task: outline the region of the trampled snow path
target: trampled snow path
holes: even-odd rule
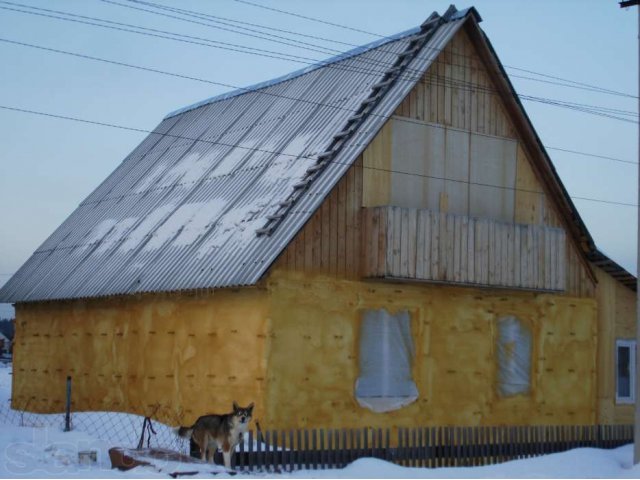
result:
[[[177,471],[194,471],[194,464],[164,463],[157,469],[150,467],[138,467],[125,473],[110,468],[108,449],[113,446],[86,433],[75,431],[66,433],[55,427],[38,428],[0,425],[0,477],[39,478],[168,478],[169,473]],[[628,445],[614,450],[578,449],[567,452],[483,467],[438,468],[434,469],[400,467],[390,463],[371,458],[359,460],[340,470],[304,470],[282,474],[264,473],[242,474],[237,477],[274,478],[640,478],[640,466],[632,467],[632,446]],[[5,405],[10,395],[11,367],[0,364],[0,402]],[[95,449],[98,453],[98,462],[94,465],[80,465],[78,461],[78,451]],[[231,477],[220,467],[212,465],[206,467],[206,472],[190,478],[223,478]]]

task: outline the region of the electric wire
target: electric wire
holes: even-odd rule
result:
[[[347,107],[319,102],[301,98],[297,98],[267,91],[265,89],[255,90],[234,85],[200,78],[182,74],[160,70],[155,68],[141,66],[78,53],[72,52],[21,42],[0,37],[0,42],[41,50],[48,52],[61,54],[75,57],[144,71],[173,77],[241,90],[247,92],[254,92],[261,95],[271,96],[334,109],[347,111],[354,114],[356,110]],[[599,158],[637,166],[637,162],[601,155],[557,147],[553,147],[543,146],[546,148],[591,157]],[[393,118],[397,121],[407,123],[423,125],[424,122],[394,115],[384,115],[372,113],[370,115],[387,119]],[[444,126],[432,125],[438,128],[447,128]],[[485,135],[480,133],[475,133],[478,135]]]
[[[275,31],[305,38],[317,40],[353,47],[360,46],[357,44],[320,36],[307,34],[290,30],[278,28],[271,26],[253,23],[210,14],[202,12],[198,12],[172,6],[164,5],[147,1],[137,0],[126,0],[135,3],[154,7],[156,8],[192,16],[195,18],[208,19],[223,22],[231,22],[238,25],[247,25],[267,30]]]
[[[161,133],[151,130],[105,122],[74,117],[66,115],[61,115],[4,105],[0,105],[0,109],[11,111],[88,124],[113,128],[127,131],[131,131],[190,141],[242,149],[242,150],[253,151],[295,158],[315,159],[315,156],[292,154],[280,151],[269,150],[253,147],[249,147],[231,143],[193,138],[167,133]],[[439,180],[511,191],[546,195],[543,191],[534,190],[468,181],[436,176],[363,165],[361,168],[371,170],[402,175]],[[637,204],[595,198],[569,195],[570,198],[604,204],[632,207],[638,208]],[[327,162],[339,165],[351,166],[351,163],[340,162],[333,160],[327,160]]]
[[[560,77],[548,75],[516,67],[507,67],[513,69],[562,81],[562,82],[547,80],[515,74],[510,74],[511,77],[582,90],[634,98],[634,96],[580,82],[564,79]],[[244,27],[249,31],[272,36],[278,39],[283,39],[288,41],[273,40],[267,37],[259,36],[258,38],[300,48],[304,48],[299,45],[307,45],[311,47],[306,50],[337,55],[348,53],[341,50],[301,41]],[[196,18],[210,22],[221,23],[228,26],[238,27],[220,21],[215,16],[183,9],[168,7],[151,2],[136,0],[124,0],[132,3],[139,4]],[[191,20],[137,7],[127,5],[111,0],[100,0],[100,1],[126,8],[130,8],[179,20],[219,29],[228,30],[209,23],[195,22]],[[475,56],[461,54],[457,52],[449,52],[451,56],[473,59]],[[391,63],[372,59],[366,63],[374,63],[391,66]],[[422,48],[440,53],[444,50],[426,46]],[[233,32],[254,37],[255,35],[232,29]],[[360,47],[358,45],[345,42],[340,42],[353,47]],[[455,64],[455,66],[462,68],[471,68],[465,65]],[[390,52],[382,47],[378,47],[379,51]],[[332,40],[320,37],[314,37],[327,41]],[[410,72],[417,72],[412,69],[406,69]],[[256,24],[245,23],[252,26],[256,26]],[[292,40],[295,44],[287,43]],[[268,28],[263,25],[259,28]],[[289,31],[285,31],[289,33],[296,33]],[[214,18],[211,21],[208,17]]]
[[[327,25],[336,27],[344,29],[377,37],[382,37],[382,35],[375,33],[370,32],[352,27],[331,22],[312,17],[307,16],[288,11],[266,6],[264,5],[258,4],[245,0],[234,0],[235,2],[249,5],[260,8],[303,19],[320,23]]]
[[[217,25],[213,25],[211,22],[207,23],[201,21],[197,21],[147,9],[117,2],[113,0],[98,0],[102,2],[121,7],[149,13],[166,17],[194,24],[231,32],[276,43],[321,53],[326,54],[342,53],[338,50],[324,47],[307,42],[299,41],[292,43],[290,38],[258,31],[247,27],[241,27],[239,31],[237,26],[233,26],[233,28],[221,27]],[[190,15],[194,18],[199,18],[194,15]],[[303,48],[301,45],[307,45]]]
[[[187,36],[144,27],[133,26],[131,27],[156,32],[165,32],[174,37],[167,36],[155,33],[141,32],[125,28],[99,24],[92,22],[21,10],[0,6],[1,9],[41,16],[122,31],[194,44],[266,57],[300,62],[316,66],[323,66],[359,73],[377,75],[384,73],[384,71],[373,72],[351,67],[346,68],[326,61],[320,61],[308,62],[301,59],[306,57],[293,56],[299,59],[279,57],[266,52],[279,53],[266,50],[250,48],[255,51],[241,50],[233,47],[229,47],[230,43],[213,41],[199,37]],[[566,105],[561,101],[552,99],[546,99],[542,101],[535,97],[522,96],[523,99],[569,109],[629,123],[637,123],[637,121],[627,119],[601,111],[598,107],[587,105],[581,107]],[[471,91],[484,91],[497,95],[496,91],[474,86]],[[131,25],[107,20],[96,19],[96,20],[118,25],[132,26]],[[188,38],[200,39],[212,43],[202,43],[198,41],[175,38],[181,36]],[[66,15],[83,18],[96,18],[64,13]],[[408,81],[424,82],[424,80],[415,77]],[[43,11],[53,11],[36,7],[28,7]],[[0,3],[16,5],[14,3],[0,0]],[[459,88],[463,88],[463,82],[456,82]]]
[[[326,21],[315,17],[306,16],[285,10],[266,6],[246,0],[232,0],[238,3],[246,4],[251,6],[284,14],[327,25],[373,36],[380,38],[385,38],[385,36],[380,34],[359,29],[349,26]],[[638,99],[638,96],[601,87],[556,76],[546,74],[508,65],[502,65],[506,68],[509,68],[563,81],[577,85],[600,90],[604,93],[608,93]]]

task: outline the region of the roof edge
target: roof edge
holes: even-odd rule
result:
[[[350,50],[281,76],[245,87],[240,87],[234,90],[217,95],[173,111],[166,115],[163,119],[167,119],[185,112],[216,102],[228,99],[242,94],[253,92],[297,77],[334,63],[359,55],[367,51],[391,42],[417,33],[421,27],[414,27],[409,29],[354,48]]]
[[[525,129],[525,137],[529,137],[530,141],[524,141],[538,150],[547,172],[543,172],[550,177],[545,183],[566,205],[560,205],[560,212],[570,226],[569,230],[578,247],[591,278],[595,281],[595,276],[586,263],[589,259],[589,255],[597,250],[594,240],[571,198],[558,173],[549,154],[543,144],[514,86],[489,38],[478,24],[472,26],[472,31],[477,34],[486,47],[490,57],[495,63],[499,79],[504,83],[507,92],[512,99],[516,108],[516,114],[520,116],[522,121],[521,128]]]
[[[618,263],[612,259],[601,250],[596,247],[592,252],[587,255],[589,261],[624,286],[634,291],[637,291],[637,277],[632,274]]]
[[[245,87],[240,87],[231,91],[216,95],[170,112],[162,119],[164,120],[186,112],[212,103],[255,91],[286,81],[313,71],[319,68],[347,59],[383,45],[390,42],[412,35],[420,31],[420,25],[401,32],[388,36],[379,39],[352,49],[316,63],[270,80],[264,81]],[[452,4],[442,17],[447,21],[459,20],[471,15],[478,23],[482,22],[482,18],[475,7],[470,7],[465,9],[459,10]],[[433,13],[437,16],[437,11]]]

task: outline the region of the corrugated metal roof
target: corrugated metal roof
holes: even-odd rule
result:
[[[587,255],[588,259],[596,266],[598,267],[625,286],[634,291],[637,291],[637,278],[620,265],[614,261],[599,249],[594,249],[591,253]]]
[[[168,116],[38,249],[0,291],[0,302],[22,302],[93,297],[148,292],[251,285],[258,281],[372,139],[469,15],[477,15],[473,9],[460,12],[450,8],[442,18],[434,14],[421,28],[408,31],[399,36],[264,84],[210,99]],[[320,162],[318,157],[332,148],[330,161]],[[335,136],[347,126],[349,134],[338,141]],[[362,109],[366,114],[356,121],[349,118]],[[403,61],[401,73],[387,70]],[[269,236],[255,233],[269,224]],[[302,179],[309,180],[304,189],[295,187]],[[370,103],[366,110],[362,102],[373,97],[378,100]],[[312,167],[322,164],[322,169],[311,175]],[[283,214],[282,201],[292,200]]]

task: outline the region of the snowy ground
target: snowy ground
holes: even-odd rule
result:
[[[177,471],[188,472],[194,470],[194,464],[163,463],[156,468],[148,467],[138,467],[127,472],[121,472],[110,468],[108,449],[115,445],[79,431],[63,432],[59,426],[29,427],[0,424],[0,478],[12,477],[29,478],[169,478],[168,474]],[[484,467],[427,469],[401,467],[376,459],[361,459],[340,470],[311,470],[280,474],[268,473],[241,474],[240,477],[299,478],[640,478],[640,466],[632,467],[632,446],[628,445],[614,450],[576,449],[568,452]],[[0,364],[0,405],[5,405],[10,395],[11,367]],[[98,463],[93,465],[81,465],[78,461],[78,451],[93,450],[98,451]],[[231,477],[222,468],[212,465],[207,465],[205,472],[194,477]]]

